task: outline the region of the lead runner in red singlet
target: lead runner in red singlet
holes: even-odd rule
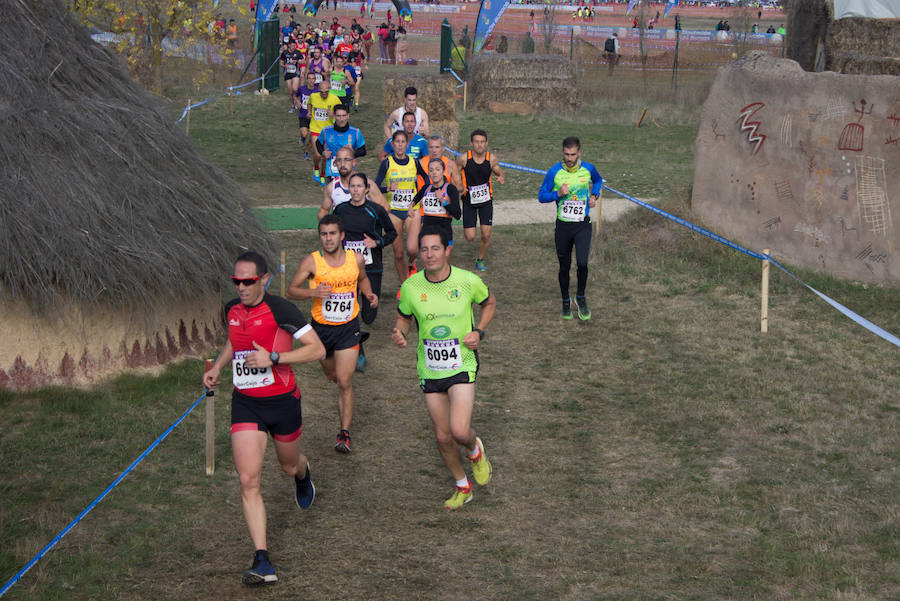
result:
[[[296,385],[291,365],[317,361],[325,357],[325,349],[318,336],[297,307],[283,298],[266,293],[266,285],[270,279],[265,258],[250,250],[236,259],[232,279],[239,297],[226,304],[225,311],[228,328],[228,342],[210,370],[203,375],[203,384],[211,389],[217,386],[220,371],[231,362],[233,384],[231,434],[234,461],[240,480],[243,512],[256,553],[251,567],[243,573],[243,584],[254,585],[277,582],[277,576],[268,555],[266,539],[266,511],[260,491],[261,470],[269,434],[273,437],[278,460],[284,473],[294,478],[296,501],[301,510],[308,508],[314,500],[315,490],[310,477],[308,460],[300,450],[302,423],[300,392]],[[302,345],[293,349],[295,339]]]

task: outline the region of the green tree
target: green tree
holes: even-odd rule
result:
[[[198,2],[179,0],[69,0],[69,9],[84,25],[115,34],[113,46],[124,58],[133,76],[159,94],[162,90],[162,79],[165,49],[174,46],[188,47],[196,44],[219,45],[226,52],[224,27],[220,30],[214,26],[217,11],[212,2]]]

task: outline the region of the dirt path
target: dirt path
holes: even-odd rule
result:
[[[539,203],[536,199],[524,199],[520,200],[494,200],[494,226],[539,223],[554,223],[556,215],[553,205]],[[605,222],[615,221],[627,212],[640,207],[627,200],[619,198],[604,198],[602,202],[602,217]],[[641,199],[652,204],[657,199]]]

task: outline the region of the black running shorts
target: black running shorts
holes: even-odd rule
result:
[[[315,321],[310,322],[313,328],[321,340],[326,350],[326,357],[334,356],[334,352],[358,347],[360,340],[360,333],[359,320],[358,316],[346,324],[334,325],[322,324]]]
[[[477,222],[484,226],[492,226],[493,208],[493,200],[476,205],[472,205],[468,199],[467,194],[462,201],[462,217],[463,227],[467,229],[476,227]]]
[[[463,371],[450,377],[437,379],[420,379],[420,386],[424,393],[445,393],[454,385],[458,384],[475,383],[475,374],[467,371]]]
[[[277,442],[291,442],[299,438],[302,432],[302,421],[301,398],[299,388],[295,388],[292,392],[279,396],[257,398],[246,396],[237,389],[233,389],[231,413],[231,433],[250,430],[270,433]]]

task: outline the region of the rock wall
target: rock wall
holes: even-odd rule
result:
[[[900,223],[900,84],[895,76],[803,72],[796,62],[752,53],[719,70],[701,114],[701,123],[695,146],[695,164],[692,209],[711,229],[756,250],[770,248],[776,258],[847,279],[900,287],[900,254],[897,250]]]
[[[52,316],[35,314],[25,303],[6,298],[2,300],[5,310],[3,327],[4,343],[0,348],[0,389],[21,390],[53,385],[87,385],[127,369],[154,367],[182,357],[203,355],[215,347],[217,340],[223,332],[221,300],[217,296],[158,306],[152,311],[116,311],[99,307],[84,308],[74,305],[67,308],[61,307]]]

